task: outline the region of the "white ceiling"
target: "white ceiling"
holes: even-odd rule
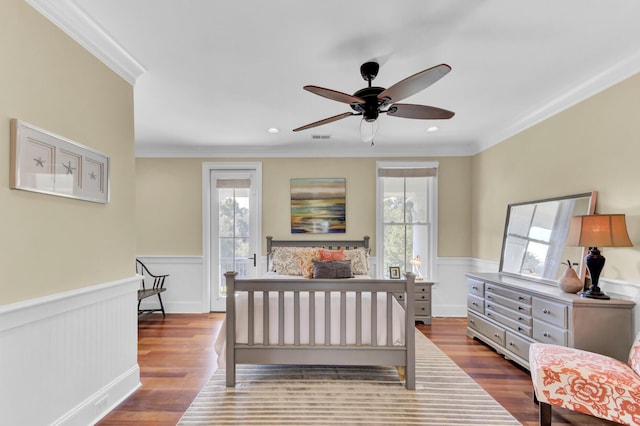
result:
[[[640,2],[633,0],[472,0],[315,0],[26,0],[134,85],[136,150],[137,156],[344,156],[472,155],[640,71]],[[381,115],[374,147],[359,141],[360,117],[352,117],[294,134],[293,128],[348,111],[350,106],[303,91],[302,86],[311,84],[351,94],[367,85],[360,75],[359,65],[372,59],[382,64],[374,85],[388,87],[413,74],[441,63],[448,63],[453,70],[439,81],[402,102],[431,105],[456,112],[451,120],[426,121]],[[436,123],[441,131],[427,134],[426,128]],[[280,128],[280,134],[267,133],[269,127]],[[313,135],[331,136],[327,139],[313,139]]]

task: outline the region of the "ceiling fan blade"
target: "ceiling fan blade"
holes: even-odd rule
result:
[[[326,124],[345,118],[354,115],[360,115],[350,112],[346,112],[348,113],[343,113],[338,115],[321,120],[293,129],[294,132],[300,131]]]
[[[392,116],[405,118],[418,119],[451,119],[455,114],[454,112],[439,108],[424,105],[404,104],[393,104],[388,110],[387,114]]]
[[[379,100],[383,100],[387,98],[394,102],[404,99],[426,88],[436,82],[447,74],[452,68],[446,64],[441,64],[410,76],[388,88],[383,91],[377,96]]]
[[[329,99],[349,104],[356,104],[365,103],[364,99],[341,92],[330,89],[320,87],[311,85],[307,85],[302,88],[310,92]]]

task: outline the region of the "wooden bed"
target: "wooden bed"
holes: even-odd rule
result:
[[[384,365],[397,367],[407,389],[415,390],[414,275],[410,273],[403,280],[353,279],[326,279],[286,278],[236,279],[236,272],[226,272],[227,290],[226,321],[226,386],[236,386],[236,364],[273,364],[361,366]],[[267,237],[267,246],[270,254],[275,247],[368,248],[369,237],[354,241],[282,241]],[[404,294],[404,308],[398,303],[393,294]],[[394,337],[398,329],[402,330],[400,339]],[[318,323],[324,333],[315,333]],[[236,333],[239,322],[242,333]]]

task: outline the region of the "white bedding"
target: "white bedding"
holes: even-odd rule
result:
[[[247,294],[243,292],[236,295],[236,343],[248,343],[248,312]],[[392,339],[393,345],[400,346],[404,345],[404,309],[393,297],[392,308]],[[315,293],[315,344],[324,344],[325,334],[325,293]],[[352,345],[356,343],[356,293],[347,293],[346,312],[347,319],[346,336],[346,345]],[[377,293],[377,343],[382,346],[386,345],[387,338],[386,315],[386,293]],[[294,312],[293,293],[285,292],[285,298],[284,343],[289,344],[294,344]],[[331,345],[340,345],[340,294],[332,291],[331,298]],[[371,344],[371,293],[362,292],[362,344],[367,345]],[[309,293],[300,292],[300,344],[309,344]],[[269,342],[276,345],[278,341],[278,297],[277,292],[269,292]],[[263,301],[261,292],[256,292],[254,300],[254,344],[263,344]],[[215,343],[215,350],[218,355],[218,366],[224,369],[225,361],[226,335],[226,319]],[[270,274],[263,278],[292,279],[300,279],[300,276],[289,276]]]

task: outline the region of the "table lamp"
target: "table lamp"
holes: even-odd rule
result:
[[[597,247],[631,247],[632,244],[628,235],[624,214],[595,214],[591,215],[575,216],[571,218],[570,226],[566,242],[570,246],[589,247],[589,252],[585,258],[586,265],[591,278],[591,287],[582,293],[582,297],[598,299],[611,299],[598,287],[599,277],[605,263],[605,258]]]
[[[413,266],[414,272],[416,275],[416,280],[423,280],[423,278],[420,269],[421,263],[422,263],[419,255],[417,255],[417,256],[411,259],[410,262]]]

